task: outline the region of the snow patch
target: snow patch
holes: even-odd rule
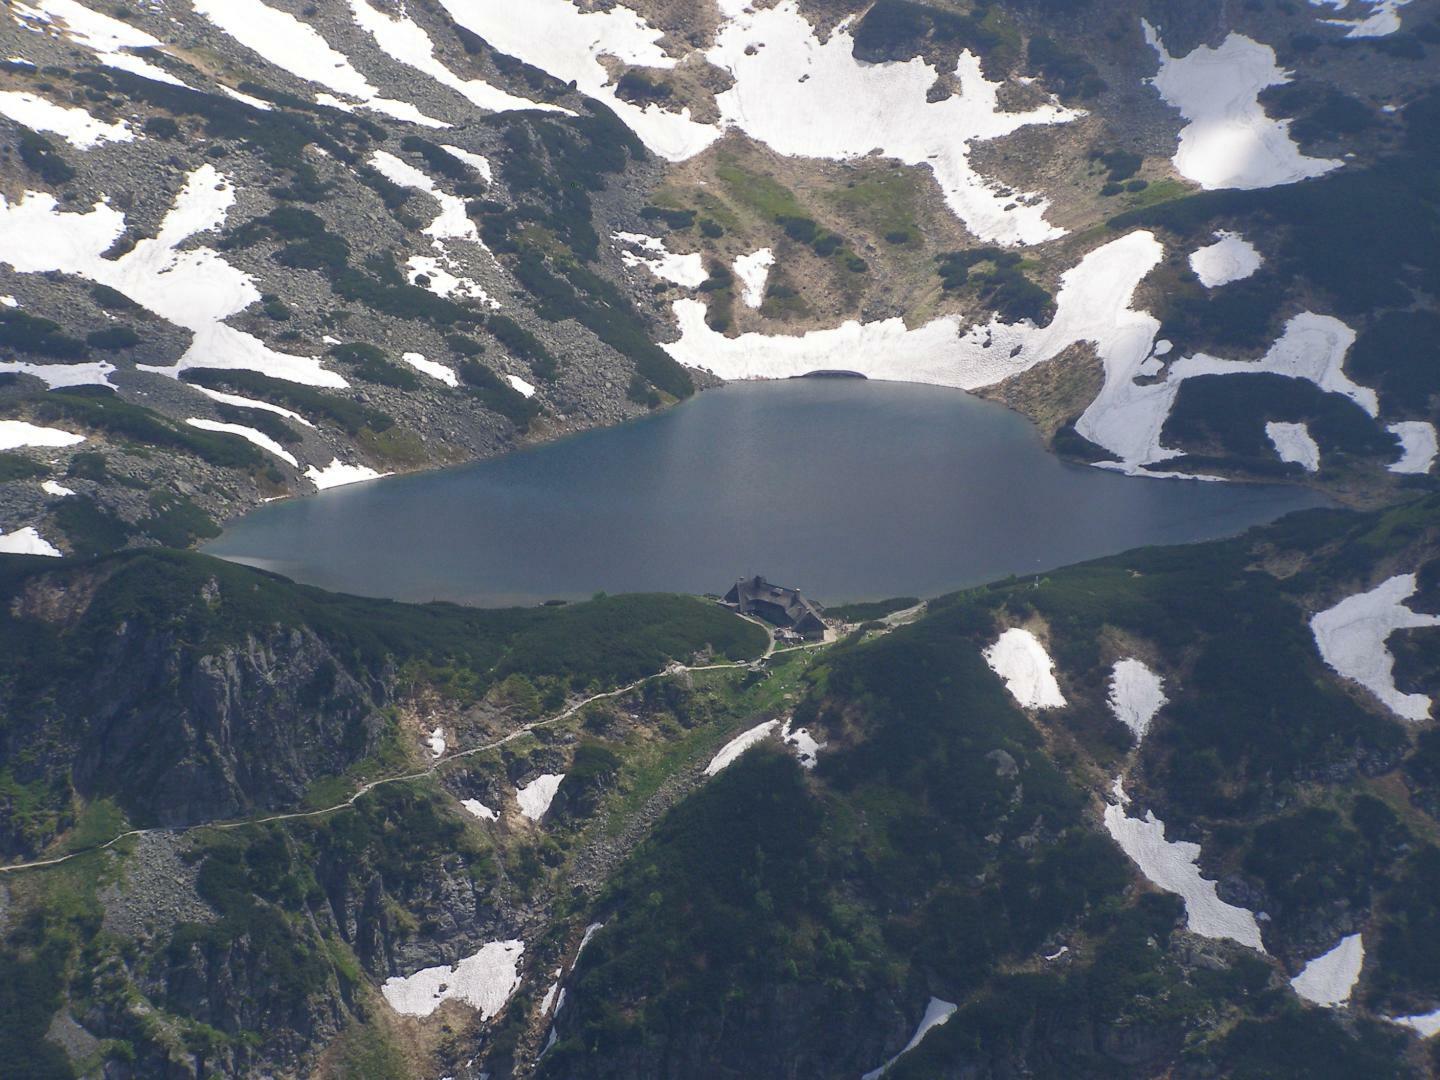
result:
[[[422,1017],[431,1015],[444,1001],[458,1000],[477,1010],[485,1021],[498,1014],[520,983],[517,964],[524,951],[524,942],[516,939],[487,943],[477,952],[452,966],[444,965],[423,969],[407,977],[391,977],[382,985],[382,995],[397,1013]]]
[[[254,428],[238,424],[197,418],[187,418],[186,423],[191,426],[212,432],[234,434],[298,468],[298,461],[276,441],[269,436]]]
[[[85,436],[58,429],[41,426],[18,420],[0,420],[0,450],[8,450],[23,447],[66,447],[85,442]]]
[[[462,799],[461,804],[465,810],[478,818],[493,821],[498,820],[498,813],[478,800],[474,799]]]
[[[0,113],[31,129],[56,133],[79,149],[88,149],[105,142],[129,142],[135,137],[126,122],[120,121],[114,124],[107,124],[95,118],[82,108],[60,106],[36,95],[21,91],[0,91]]]
[[[741,299],[744,304],[752,309],[761,307],[770,270],[776,261],[772,249],[765,247],[746,255],[739,256],[734,261],[732,269],[742,286]]]
[[[792,729],[791,721],[787,719],[781,730],[782,741],[793,750],[801,766],[808,770],[814,769],[818,762],[818,752],[827,745],[816,740],[807,728]]]
[[[761,742],[780,727],[780,720],[772,720],[760,724],[746,731],[727,742],[716,754],[704,770],[704,775],[713,777],[738,759],[749,749]]]
[[[1285,462],[1300,464],[1308,472],[1318,472],[1320,461],[1320,449],[1304,423],[1267,422],[1265,430],[1280,459]]]
[[[1117,802],[1107,804],[1104,814],[1105,828],[1146,878],[1161,889],[1181,896],[1185,900],[1188,930],[1206,938],[1225,938],[1264,952],[1258,924],[1252,912],[1223,902],[1218,898],[1216,882],[1202,878],[1196,861],[1200,852],[1200,845],[1182,841],[1169,842],[1164,839],[1164,824],[1148,810],[1144,819],[1127,816],[1125,808],[1129,801],[1118,778],[1112,787]]]
[[[493,180],[493,171],[489,159],[482,155],[453,145],[445,144],[442,148],[450,153],[473,169],[488,183]]]
[[[331,488],[379,478],[385,475],[368,467],[343,463],[338,457],[322,469],[312,465],[305,470],[305,476],[313,482],[320,491]]]
[[[542,774],[525,786],[517,788],[517,799],[522,815],[533,821],[538,821],[547,813],[565,774]]]
[[[918,1046],[930,1030],[946,1023],[957,1010],[956,1004],[932,997],[929,1001],[921,1020],[910,1040],[901,1051],[880,1067],[862,1075],[862,1080],[878,1080],[906,1053]]]
[[[587,927],[577,948],[576,954],[571,963],[571,970],[573,971],[586,947],[597,932],[604,928],[604,923],[593,923]]]
[[[0,553],[61,557],[62,553],[42,537],[34,527],[25,527],[8,534],[0,533]]]
[[[447,366],[438,362],[428,360],[423,354],[415,352],[405,352],[401,357],[404,362],[425,374],[451,387],[458,387],[458,379],[454,371]]]
[[[72,496],[76,494],[74,490],[51,480],[44,480],[41,485],[42,490],[46,493],[58,497],[63,497]]]
[[[1440,626],[1440,616],[1416,613],[1403,604],[1417,589],[1416,575],[1412,573],[1393,576],[1367,592],[1348,597],[1329,609],[1315,614],[1310,623],[1320,654],[1327,664],[1340,675],[1363,685],[1397,715],[1409,721],[1419,722],[1430,718],[1432,703],[1427,695],[1402,693],[1395,685],[1393,670],[1394,658],[1385,644],[1392,634],[1401,629]]]
[[[1362,935],[1354,934],[1344,938],[1333,948],[1324,954],[1308,962],[1300,973],[1289,982],[1299,997],[1316,1004],[1331,1007],[1348,1002],[1360,975],[1364,959]]]
[[[437,726],[426,738],[426,744],[432,756],[437,759],[444,755],[447,744],[443,729]]]
[[[442,128],[450,126],[422,114],[413,104],[384,98],[351,63],[346,56],[332,48],[312,26],[287,12],[273,8],[257,0],[191,0],[194,10],[239,43],[272,64],[303,80],[320,85],[342,97],[352,99],[374,110],[401,120],[432,128]]]
[[[1112,669],[1108,698],[1108,703],[1114,716],[1132,731],[1137,744],[1143,741],[1154,718],[1167,701],[1163,688],[1163,679],[1139,659],[1125,658],[1116,662]]]
[[[533,397],[536,391],[535,385],[517,375],[507,374],[504,377],[513,389],[524,397],[529,398]]]
[[[1401,474],[1425,474],[1429,472],[1440,449],[1437,445],[1437,435],[1435,425],[1426,421],[1403,421],[1389,425],[1387,429],[1401,441],[1402,455],[1399,460],[1387,466],[1389,471]]]
[[[1011,628],[1003,632],[994,644],[984,651],[983,656],[993,671],[1004,680],[1009,691],[1021,707],[1035,709],[1063,707],[1066,703],[1053,673],[1053,662],[1043,646],[1031,632],[1018,628]]]
[[[696,288],[708,278],[701,253],[676,254],[669,252],[662,239],[629,232],[616,232],[615,238],[630,247],[619,252],[624,265],[631,268],[643,266],[656,277],[687,288]]]
[[[1189,256],[1189,265],[1204,286],[1213,289],[1232,282],[1246,279],[1258,271],[1264,261],[1254,245],[1236,233],[1223,230],[1215,233],[1216,242],[1196,250]]]
[[[1292,183],[1329,172],[1343,164],[1339,160],[1311,158],[1303,155],[1289,134],[1289,121],[1269,119],[1257,97],[1265,88],[1290,82],[1290,73],[1279,66],[1272,47],[1231,32],[1217,49],[1202,45],[1183,57],[1170,56],[1157,30],[1147,21],[1141,20],[1146,39],[1160,57],[1160,71],[1150,81],[1168,104],[1176,107],[1189,122],[1181,132],[1173,161],[1179,173],[1208,189],[1230,188],[1257,189]]]

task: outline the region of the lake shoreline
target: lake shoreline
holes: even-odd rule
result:
[[[736,381],[635,421],[603,426],[475,462],[330,489],[323,499],[286,499],[241,516],[203,550],[329,589],[415,601],[441,599],[482,606],[508,606],[618,592],[718,593],[741,573],[765,573],[832,603],[940,593],[1017,573],[1038,572],[1147,544],[1218,538],[1296,509],[1331,501],[1294,484],[1148,484],[1054,456],[1028,418],[965,391],[937,393],[932,386],[871,379]],[[1065,520],[1075,537],[1062,542],[1051,537],[1053,520]],[[953,539],[964,551],[942,551]]]

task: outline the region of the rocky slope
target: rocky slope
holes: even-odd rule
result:
[[[0,551],[86,559],[0,558],[0,1061],[24,1076],[877,1076],[1431,1076],[1437,1073],[1440,748],[1430,715],[1440,686],[1440,513],[1435,502],[1438,91],[1436,0],[1220,4],[1047,0],[497,5],[456,0],[15,0],[0,19]],[[1232,542],[1143,552],[930,601],[922,618],[864,622],[837,646],[771,655],[758,628],[686,597],[627,597],[522,612],[402,605],[326,594],[169,548],[185,548],[259,500],[481,456],[665,406],[719,380],[835,367],[992,394],[1034,417],[1059,453],[1114,469],[1309,482],[1374,512],[1305,514]]]
[[[257,501],[393,471],[452,463],[645,412],[714,381],[836,367],[993,393],[1037,418],[1062,453],[1135,472],[1194,472],[1316,482],[1351,500],[1373,499],[1430,473],[1435,442],[1433,356],[1435,117],[1433,0],[1245,5],[1087,2],[664,4],[588,9],[553,0],[508,12],[461,2],[163,2],[103,10],[72,0],[33,0],[7,10],[0,110],[8,140],[0,231],[1,528],[8,550],[89,552],[154,543],[185,545]]]

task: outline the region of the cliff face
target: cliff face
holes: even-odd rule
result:
[[[349,671],[328,644],[307,627],[256,633],[217,652],[198,656],[173,634],[121,627],[98,656],[93,685],[82,690],[75,710],[82,719],[73,776],[78,791],[88,798],[119,795],[131,816],[169,826],[219,819],[295,804],[315,779],[339,774],[374,750],[386,726],[379,710],[387,694],[386,672]]]
[[[52,769],[65,769],[76,794],[87,801],[112,798],[133,821],[160,826],[183,825],[296,805],[314,780],[339,774],[374,752],[387,727],[383,714],[394,670],[358,664],[309,626],[249,626],[229,641],[194,636],[226,602],[218,577],[179,582],[159,618],[142,606],[111,626],[106,597],[118,587],[103,570],[34,581],[12,601],[14,633],[30,637],[29,651],[49,672],[23,671],[7,681],[6,758],[22,784]],[[25,750],[46,745],[45,759]],[[99,592],[101,611],[90,607]]]

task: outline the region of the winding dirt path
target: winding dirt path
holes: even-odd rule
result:
[[[550,717],[531,722],[496,740],[440,756],[422,770],[382,778],[365,783],[343,801],[320,809],[279,813],[225,822],[207,822],[178,826],[149,827],[127,830],[105,842],[54,857],[0,866],[0,874],[56,866],[85,855],[105,850],[128,838],[156,834],[179,835],[201,829],[232,830],[270,823],[317,818],[349,809],[362,797],[383,786],[426,778],[453,761],[499,748],[533,731],[565,720],[597,701],[623,696],[654,680],[688,672],[746,669],[756,661],[736,661],[715,664],[689,665],[673,663],[661,671],[645,676],[618,688],[583,698]],[[768,658],[775,650],[775,640],[772,632],[765,655],[759,659]]]

